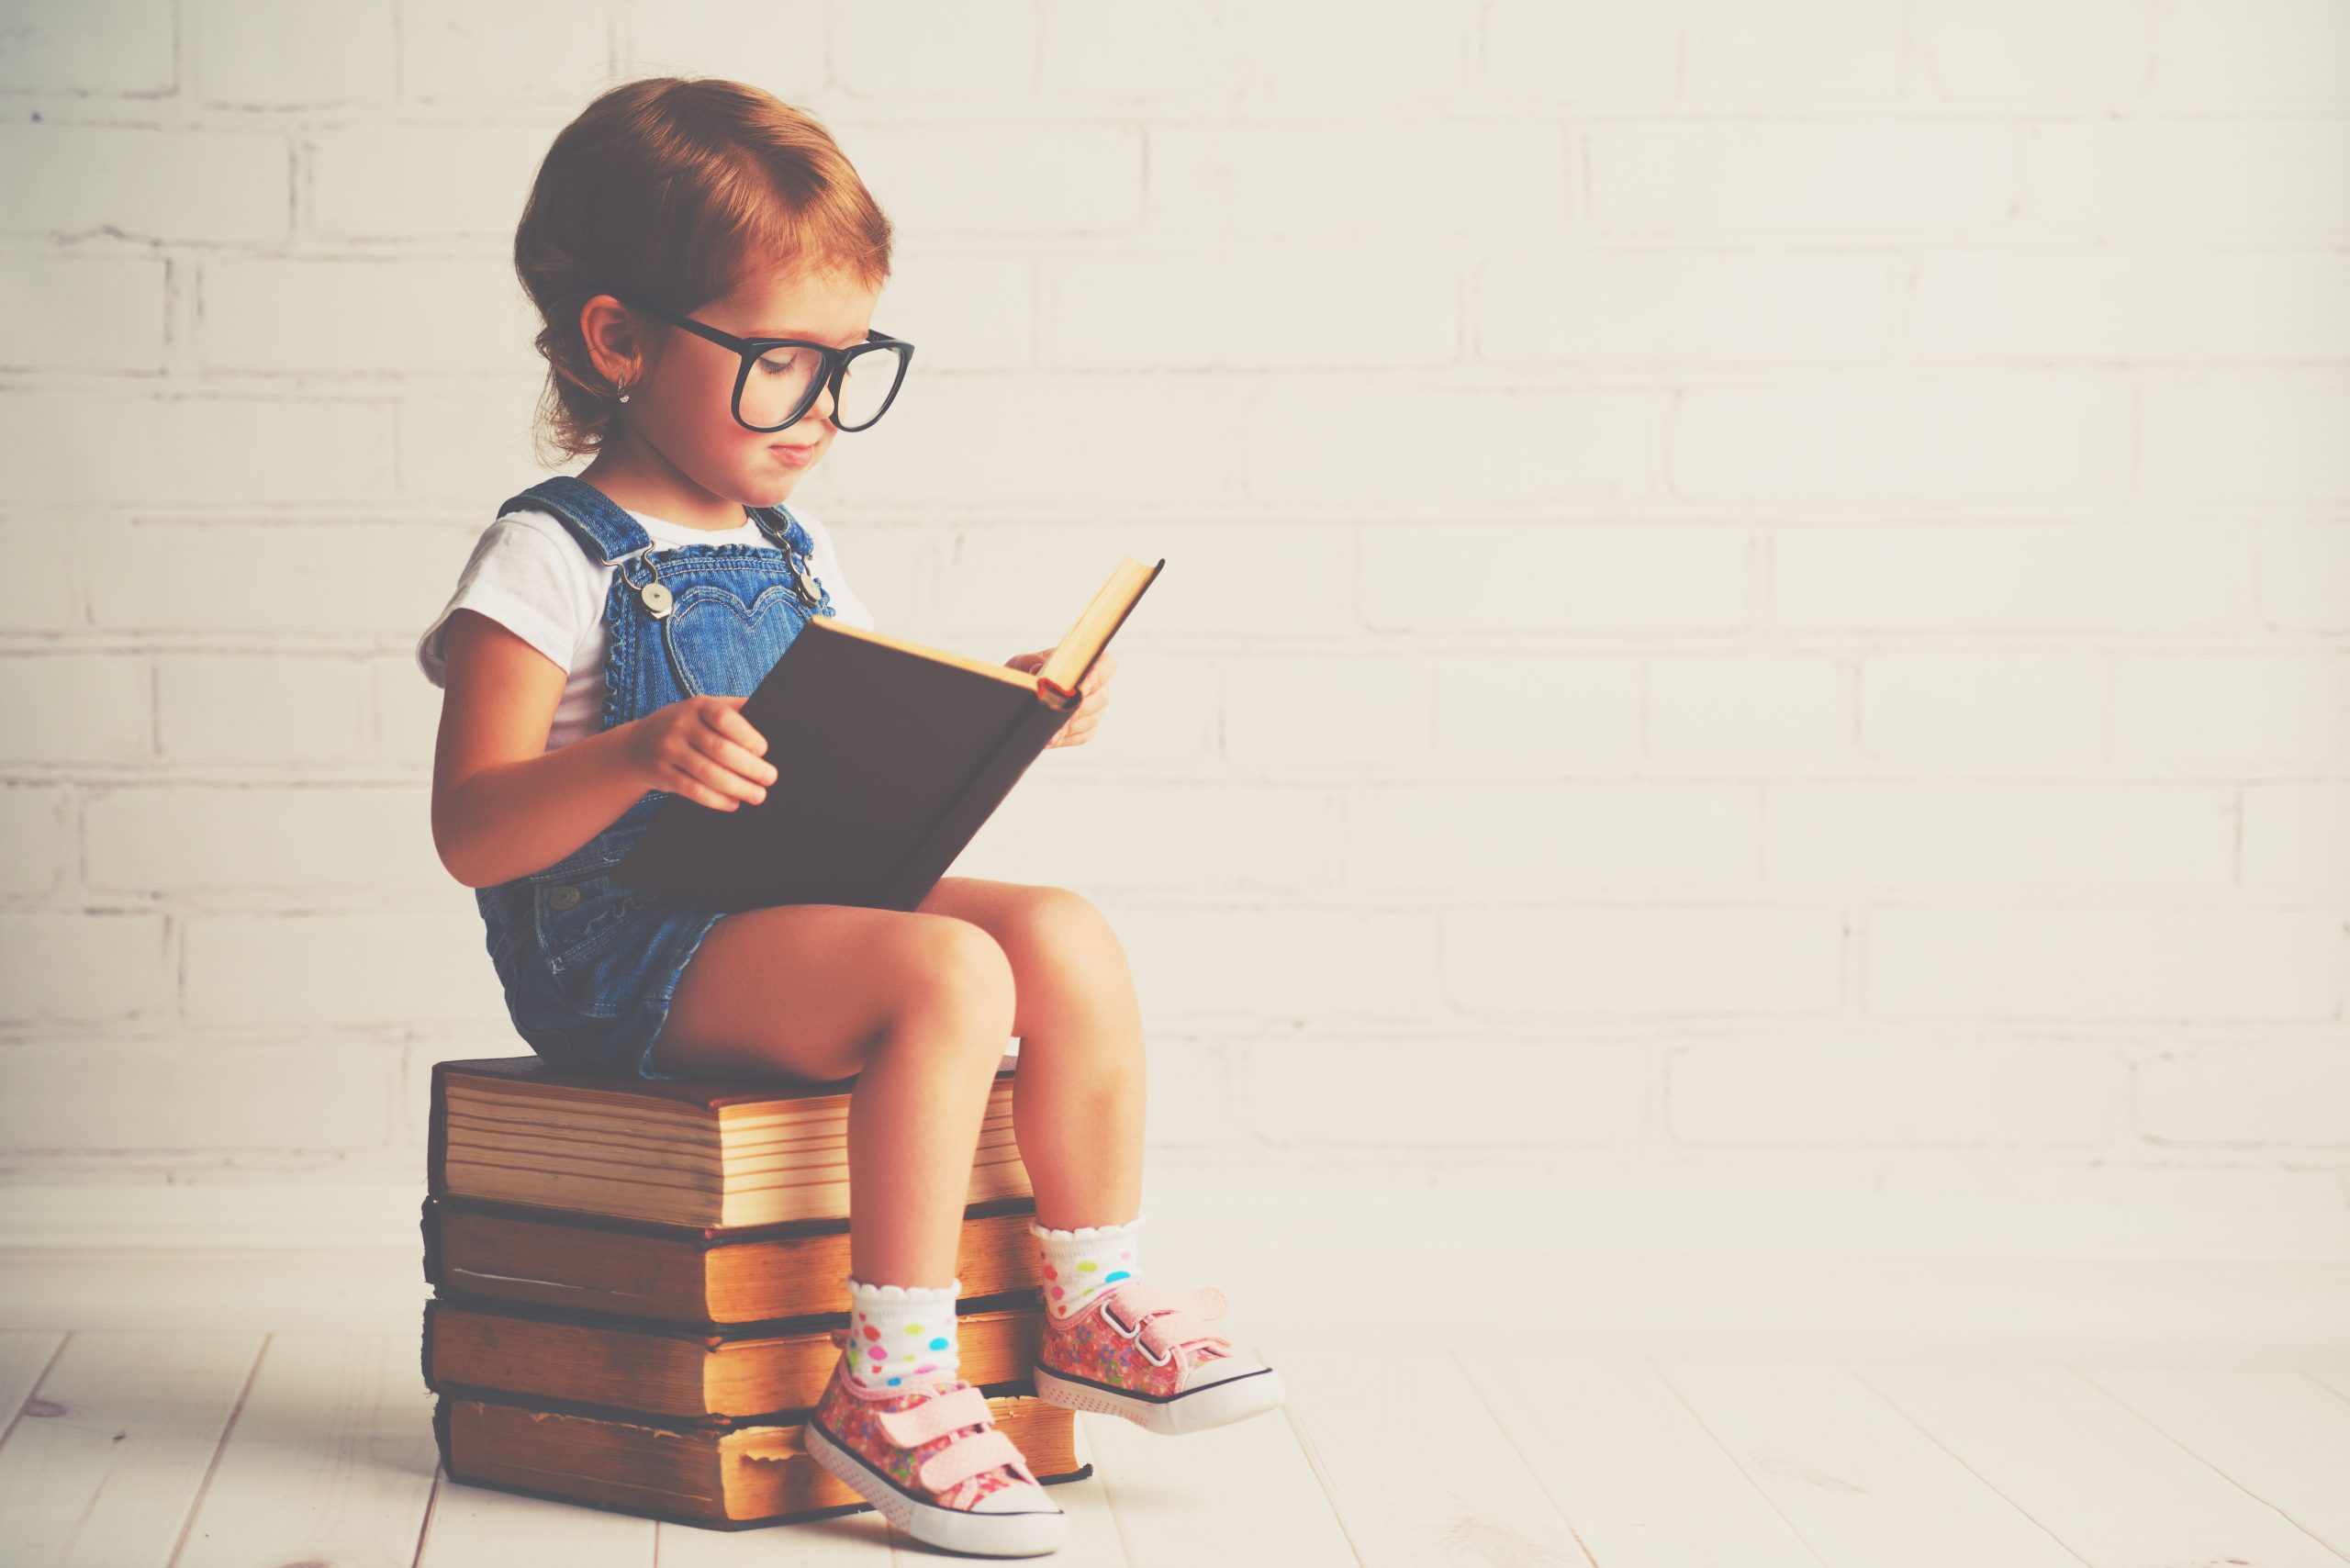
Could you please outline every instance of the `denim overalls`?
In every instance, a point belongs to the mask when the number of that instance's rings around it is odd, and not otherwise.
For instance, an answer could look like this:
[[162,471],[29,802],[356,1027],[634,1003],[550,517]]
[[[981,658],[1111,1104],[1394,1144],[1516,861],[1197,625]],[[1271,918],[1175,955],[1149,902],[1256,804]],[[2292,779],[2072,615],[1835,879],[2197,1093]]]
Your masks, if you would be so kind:
[[[811,616],[834,614],[830,596],[812,571],[812,542],[786,508],[759,509],[749,513],[774,544],[695,544],[658,548],[636,521],[585,479],[554,475],[500,504],[498,514],[525,506],[550,511],[597,561],[615,566],[603,614],[609,639],[599,729],[608,730],[693,695],[750,693]],[[476,890],[490,953],[515,1027],[536,1053],[557,1066],[625,1077],[671,1078],[651,1067],[651,1051],[684,967],[722,913],[615,882],[609,873],[673,792],[652,790],[576,852],[543,870]]]

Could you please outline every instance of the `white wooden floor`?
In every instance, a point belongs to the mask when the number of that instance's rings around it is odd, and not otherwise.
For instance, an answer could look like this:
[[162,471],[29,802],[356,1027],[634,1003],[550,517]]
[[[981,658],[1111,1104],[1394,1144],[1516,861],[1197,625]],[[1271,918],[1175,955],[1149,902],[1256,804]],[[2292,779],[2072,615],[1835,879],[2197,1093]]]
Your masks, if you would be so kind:
[[[2320,1366],[1895,1360],[1653,1354],[1502,1356],[1469,1338],[1449,1345],[1365,1337],[1351,1351],[1319,1337],[1256,1341],[1290,1380],[1290,1409],[1217,1431],[1163,1440],[1103,1417],[1080,1418],[1096,1477],[1054,1489],[1076,1528],[1058,1562],[1136,1568],[1358,1563],[1381,1568],[1452,1564],[1884,1568],[2341,1564],[2350,1560],[2350,1360]],[[564,1562],[567,1568],[785,1562],[843,1566],[939,1558],[898,1538],[874,1515],[729,1533],[666,1524],[453,1484],[438,1474],[416,1332],[164,1327],[176,1315],[171,1276],[160,1273],[143,1301],[119,1292],[93,1327],[0,1329],[0,1560],[14,1568],[64,1562],[104,1568]]]

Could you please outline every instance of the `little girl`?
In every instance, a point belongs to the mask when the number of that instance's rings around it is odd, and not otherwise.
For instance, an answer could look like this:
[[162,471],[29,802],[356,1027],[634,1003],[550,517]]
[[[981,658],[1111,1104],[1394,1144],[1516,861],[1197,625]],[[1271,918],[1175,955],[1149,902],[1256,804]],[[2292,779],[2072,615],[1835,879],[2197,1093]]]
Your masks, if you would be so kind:
[[[515,238],[518,274],[544,320],[535,344],[551,367],[547,420],[564,454],[594,460],[506,498],[418,651],[426,676],[446,689],[434,766],[431,826],[443,865],[476,894],[514,1026],[537,1053],[567,1068],[636,1077],[856,1078],[848,1125],[852,1249],[846,1344],[804,1432],[810,1454],[899,1526],[928,1543],[980,1555],[1035,1555],[1060,1545],[1068,1522],[957,1368],[956,1245],[984,1103],[1008,1036],[1020,1038],[1014,1130],[1034,1186],[1046,1314],[1035,1383],[1041,1399],[1184,1434],[1279,1406],[1281,1376],[1203,1322],[1225,1310],[1214,1288],[1178,1294],[1143,1283],[1138,1251],[1144,1065],[1138,1006],[1122,949],[1095,906],[1068,890],[947,876],[912,913],[806,903],[722,913],[614,882],[610,870],[671,795],[722,812],[761,801],[778,771],[740,704],[813,614],[871,626],[818,519],[784,502],[840,432],[869,429],[897,397],[913,346],[870,327],[877,293],[889,274],[891,227],[825,129],[810,115],[733,81],[658,77],[609,90],[558,134],[538,174]],[[1114,660],[1102,655],[1055,745],[1081,743],[1098,724]],[[1033,672],[1048,649],[1006,661]]]

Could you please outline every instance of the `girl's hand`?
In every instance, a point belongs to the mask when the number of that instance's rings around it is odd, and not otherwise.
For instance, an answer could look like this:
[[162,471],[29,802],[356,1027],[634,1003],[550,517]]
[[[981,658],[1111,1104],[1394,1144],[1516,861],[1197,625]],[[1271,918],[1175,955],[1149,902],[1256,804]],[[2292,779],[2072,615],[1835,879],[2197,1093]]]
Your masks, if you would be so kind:
[[[1090,738],[1107,700],[1105,687],[1118,665],[1114,655],[1104,649],[1080,681],[1079,691],[1082,700],[1047,745],[1047,748],[1080,744]],[[1005,661],[1008,666],[1032,674],[1039,670],[1053,650],[1017,655]]]
[[745,697],[705,694],[667,704],[621,727],[629,732],[628,756],[643,788],[674,792],[716,810],[735,811],[743,801],[758,804],[778,775],[775,767],[763,759],[767,742],[738,711]]

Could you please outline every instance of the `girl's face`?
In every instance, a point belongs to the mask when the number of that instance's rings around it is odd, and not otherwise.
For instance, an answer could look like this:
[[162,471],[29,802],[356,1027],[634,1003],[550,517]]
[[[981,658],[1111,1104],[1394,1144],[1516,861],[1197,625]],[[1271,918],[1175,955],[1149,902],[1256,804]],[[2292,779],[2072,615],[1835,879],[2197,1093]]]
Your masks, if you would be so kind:
[[[637,335],[615,302],[600,325],[614,335],[601,341],[619,354],[631,394],[598,466],[622,466],[654,484],[685,488],[680,480],[709,494],[711,513],[740,521],[734,505],[770,506],[785,500],[836,440],[834,394],[826,386],[796,423],[769,432],[755,431],[737,420],[731,404],[742,355],[688,330],[640,314],[633,318],[651,337]],[[771,274],[688,313],[697,321],[742,338],[792,337],[845,348],[866,340],[878,292],[842,276]],[[589,331],[598,330],[598,310],[610,297],[600,297],[590,308]]]

